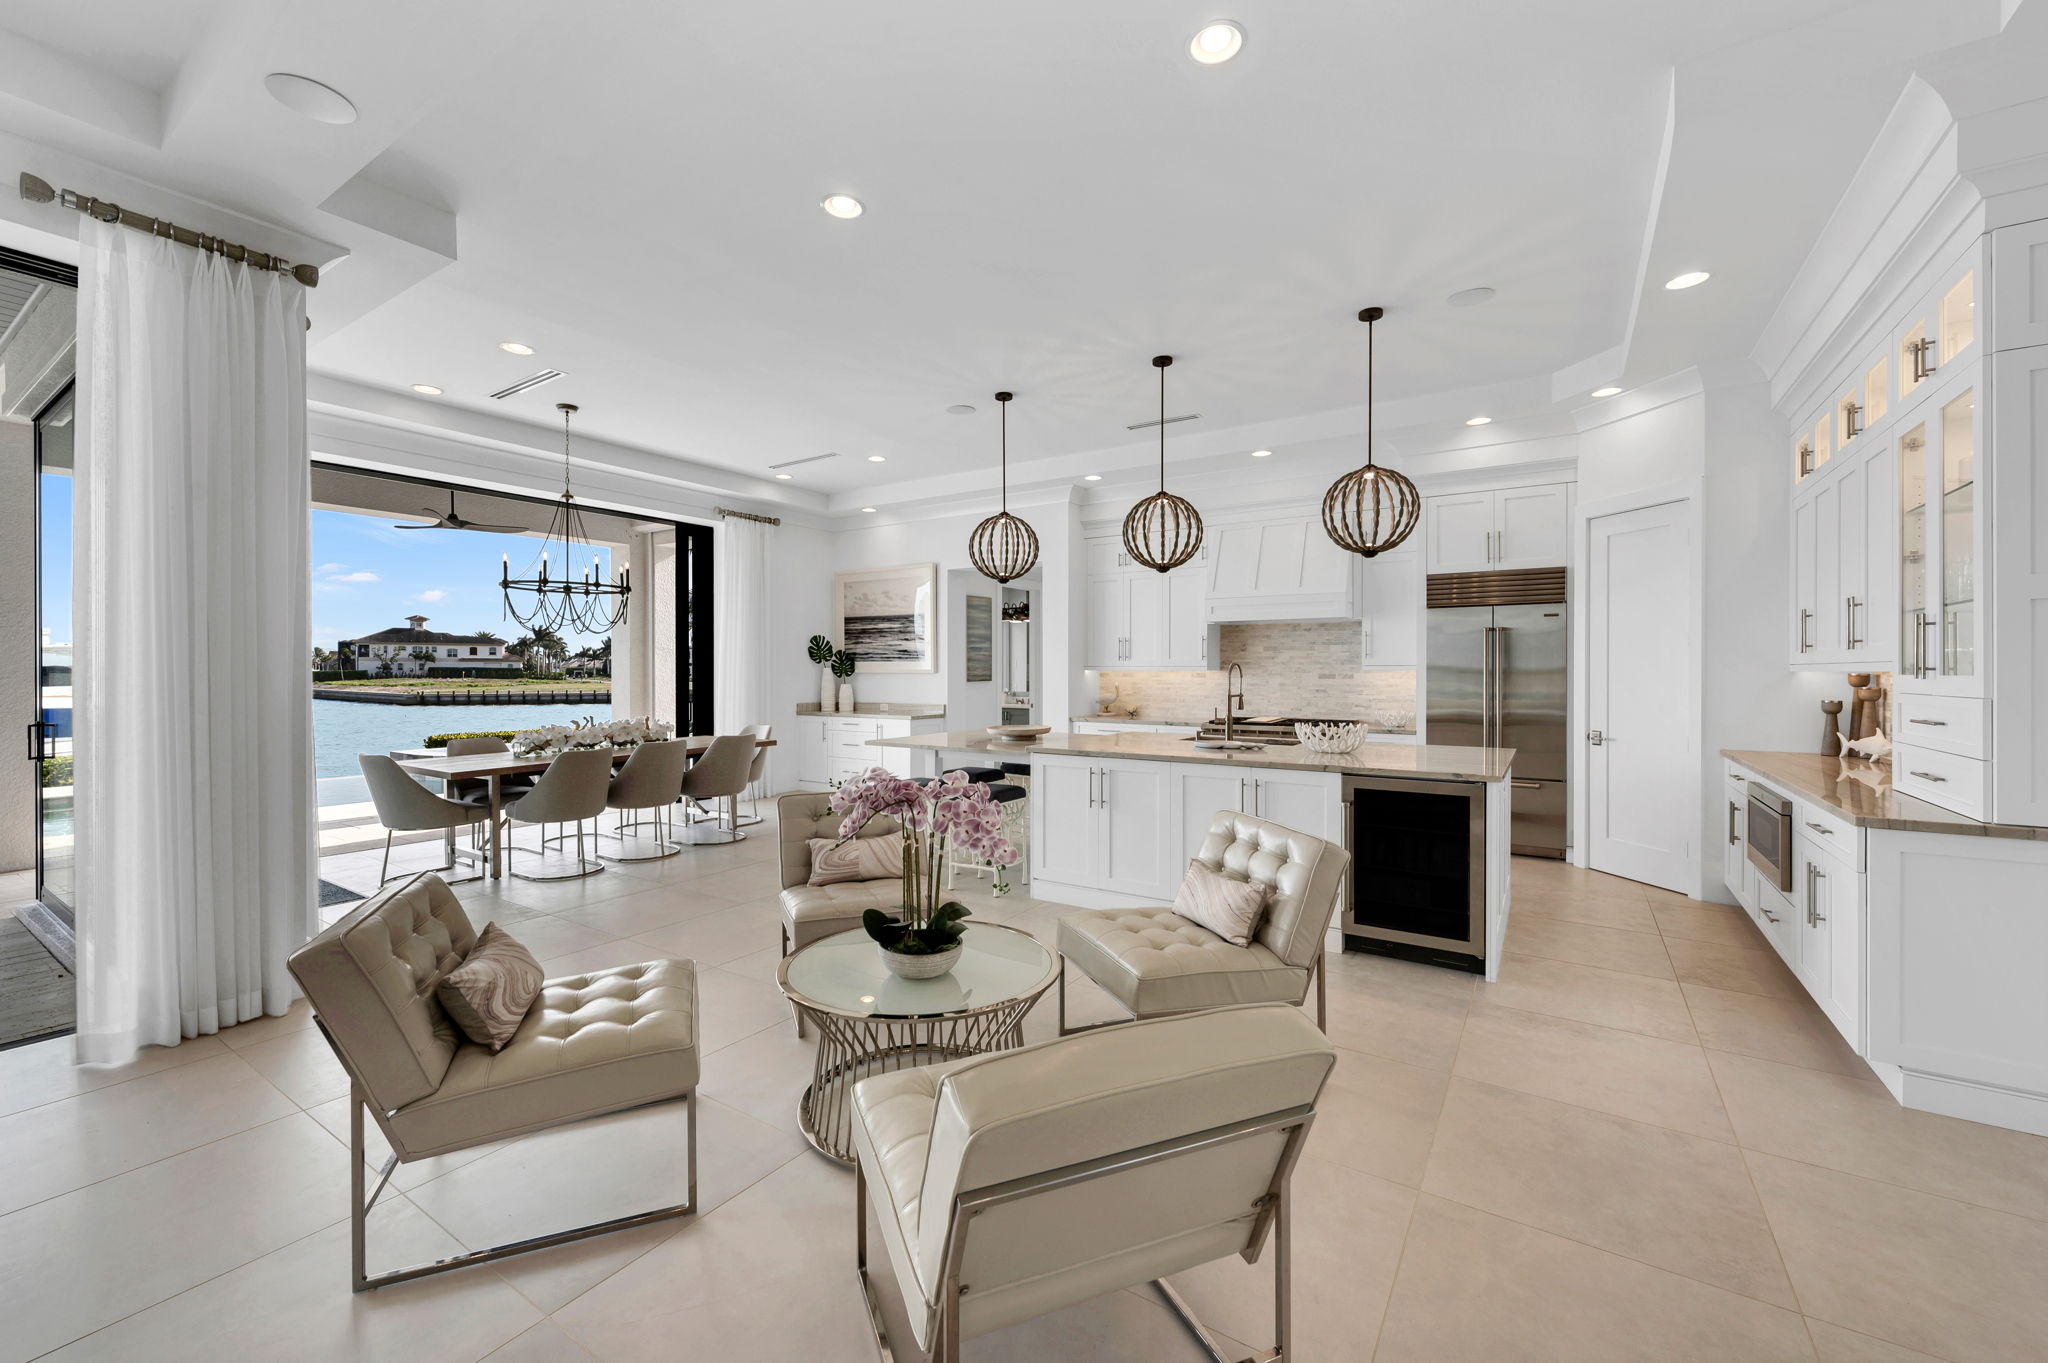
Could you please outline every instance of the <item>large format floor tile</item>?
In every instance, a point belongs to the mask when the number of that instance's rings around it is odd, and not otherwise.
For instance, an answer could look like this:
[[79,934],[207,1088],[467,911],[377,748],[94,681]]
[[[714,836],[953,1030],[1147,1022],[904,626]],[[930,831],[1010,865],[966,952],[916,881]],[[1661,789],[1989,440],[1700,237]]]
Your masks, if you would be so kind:
[[1871,1071],[1811,998],[1787,999],[1688,983],[1682,987],[1701,1043],[1710,1050],[1726,1051],[1808,1068],[1867,1078]]
[[1693,1023],[1681,987],[1672,980],[1509,952],[1503,960],[1497,982],[1479,984],[1477,997],[1495,1005],[1647,1034],[1678,1042],[1696,1041]]
[[1667,980],[1673,978],[1672,967],[1660,935],[1551,918],[1510,916],[1506,942],[1508,950],[1525,955],[1592,966]]

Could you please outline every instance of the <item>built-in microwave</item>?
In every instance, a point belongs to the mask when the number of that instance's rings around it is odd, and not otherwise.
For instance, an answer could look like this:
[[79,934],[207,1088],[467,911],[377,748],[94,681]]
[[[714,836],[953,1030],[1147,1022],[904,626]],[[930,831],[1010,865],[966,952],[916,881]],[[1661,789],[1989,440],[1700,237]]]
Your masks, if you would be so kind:
[[1752,780],[1749,784],[1746,830],[1747,857],[1767,878],[1769,883],[1782,893],[1791,893],[1793,877],[1793,806],[1789,800]]

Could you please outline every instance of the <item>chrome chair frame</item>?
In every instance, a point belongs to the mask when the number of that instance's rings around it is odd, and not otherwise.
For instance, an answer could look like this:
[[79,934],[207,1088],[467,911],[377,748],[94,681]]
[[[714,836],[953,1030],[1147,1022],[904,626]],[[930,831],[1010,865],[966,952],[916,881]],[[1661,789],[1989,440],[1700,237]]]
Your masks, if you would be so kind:
[[[1060,973],[1056,985],[1057,1007],[1057,1034],[1063,1037],[1140,1020],[1137,1015],[1102,1022],[1070,1027],[1067,1022],[1065,979],[1067,958],[1060,953]],[[1327,1036],[1326,961],[1328,950],[1327,943],[1316,955],[1310,967],[1315,999],[1316,1026]],[[1206,1007],[1147,1015],[1152,1016],[1175,1016],[1186,1013],[1207,1011]],[[1304,997],[1296,1001],[1294,1006],[1306,1008],[1307,1004],[1307,990],[1305,986]]]
[[[1288,1135],[1267,1191],[1250,1207],[1258,1215],[1241,1256],[1248,1265],[1259,1259],[1269,1227],[1273,1235],[1276,1345],[1240,1363],[1288,1363],[1291,1338],[1291,1262],[1289,1184],[1315,1113],[1312,1107],[1302,1106],[958,1194],[951,1209],[936,1307],[925,1308],[936,1315],[930,1348],[902,1355],[900,1363],[958,1363],[960,1356],[960,1301],[973,1285],[959,1282],[968,1236],[974,1218],[990,1207],[1069,1187],[1109,1175],[1278,1130]],[[857,1273],[882,1363],[900,1362],[889,1340],[879,1294],[868,1265],[866,1170],[855,1161]],[[1152,1281],[1165,1301],[1215,1363],[1234,1363],[1176,1290],[1163,1278]]]
[[[678,1098],[663,1098],[642,1108],[680,1100],[687,1106],[686,1150],[688,1193],[687,1202],[622,1216],[564,1231],[529,1238],[374,1275],[367,1272],[367,1218],[401,1159],[385,1114],[372,1105],[368,1091],[317,1013],[316,1026],[351,1079],[350,1108],[351,1213],[351,1291],[357,1293],[665,1220],[694,1214],[697,1209],[697,1103],[694,1089]],[[375,1188],[364,1196],[367,1177],[363,1114],[369,1109],[393,1150],[380,1170]],[[460,1148],[470,1148],[528,1132],[499,1134]],[[588,1119],[581,1117],[529,1130],[546,1130]]]

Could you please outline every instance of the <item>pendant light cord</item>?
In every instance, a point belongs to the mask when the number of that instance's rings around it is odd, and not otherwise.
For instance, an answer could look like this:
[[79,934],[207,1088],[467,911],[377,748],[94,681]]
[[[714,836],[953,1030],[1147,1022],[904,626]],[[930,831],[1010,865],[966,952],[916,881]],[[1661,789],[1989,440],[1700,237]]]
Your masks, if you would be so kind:
[[1159,449],[1160,491],[1165,492],[1164,470],[1165,456],[1165,368],[1162,364],[1159,368]]
[[1373,424],[1375,357],[1374,337],[1376,320],[1368,320],[1368,376],[1367,391],[1368,405],[1366,417],[1367,452],[1367,467],[1373,467]]
[[1001,475],[1001,511],[1007,515],[1007,413],[1008,399],[1007,395],[998,400],[1001,419]]

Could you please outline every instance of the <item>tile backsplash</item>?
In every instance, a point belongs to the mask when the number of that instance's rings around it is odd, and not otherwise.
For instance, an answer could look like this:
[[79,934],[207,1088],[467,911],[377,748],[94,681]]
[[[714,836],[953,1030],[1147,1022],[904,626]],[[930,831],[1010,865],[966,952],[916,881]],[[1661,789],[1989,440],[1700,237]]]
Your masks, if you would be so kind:
[[1336,719],[1375,719],[1382,711],[1414,712],[1417,707],[1416,672],[1393,670],[1359,671],[1360,627],[1355,622],[1234,624],[1220,627],[1218,671],[1104,671],[1099,674],[1099,700],[1114,703],[1120,711],[1135,707],[1140,718],[1198,721],[1221,711],[1225,692],[1224,672],[1233,661],[1242,667],[1245,713]]

